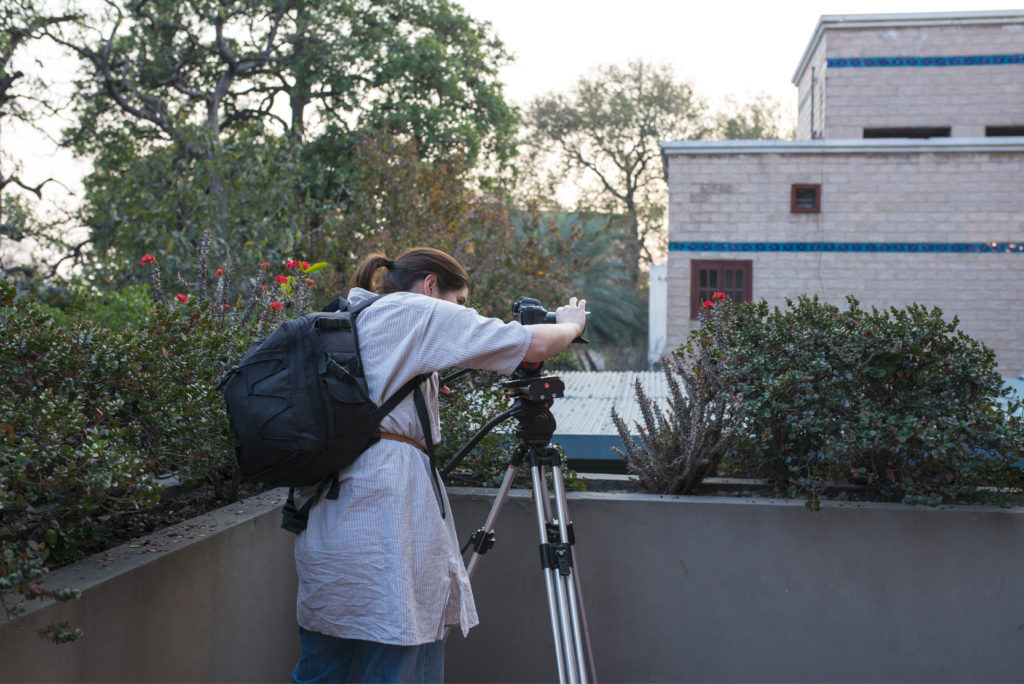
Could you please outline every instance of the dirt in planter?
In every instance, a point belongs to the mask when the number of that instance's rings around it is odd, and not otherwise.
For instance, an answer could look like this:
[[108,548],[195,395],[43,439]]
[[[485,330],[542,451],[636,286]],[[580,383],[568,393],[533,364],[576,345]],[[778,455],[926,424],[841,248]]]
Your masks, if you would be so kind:
[[166,489],[159,503],[154,507],[123,515],[110,516],[98,521],[101,526],[101,532],[97,534],[92,543],[79,545],[74,554],[64,553],[46,564],[51,570],[71,564],[95,554],[111,549],[129,541],[148,535],[163,528],[169,527],[265,491],[266,487],[253,482],[242,481],[235,496],[221,495],[211,483],[204,483],[187,487],[172,483]]

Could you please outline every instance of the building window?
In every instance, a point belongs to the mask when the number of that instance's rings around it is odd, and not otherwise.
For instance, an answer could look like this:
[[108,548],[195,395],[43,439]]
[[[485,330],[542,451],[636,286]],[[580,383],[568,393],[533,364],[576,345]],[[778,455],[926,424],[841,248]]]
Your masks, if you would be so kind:
[[863,128],[863,136],[865,139],[872,138],[912,138],[919,139],[941,137],[950,137],[951,133],[951,127],[892,127],[890,128]]
[[1024,126],[986,126],[985,133],[987,137],[1020,136],[1024,136]]
[[747,302],[752,300],[752,260],[691,260],[691,305],[690,318],[696,320],[705,301],[712,301],[715,293],[721,292],[736,302]]
[[793,184],[791,187],[791,213],[820,213],[821,201],[821,188],[820,184]]

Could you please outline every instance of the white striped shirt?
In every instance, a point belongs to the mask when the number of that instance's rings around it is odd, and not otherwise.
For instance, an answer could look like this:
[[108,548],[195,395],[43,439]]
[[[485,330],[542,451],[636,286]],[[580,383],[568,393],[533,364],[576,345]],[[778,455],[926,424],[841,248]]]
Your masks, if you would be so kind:
[[[306,531],[296,536],[295,557],[299,581],[297,615],[299,626],[328,635],[400,645],[416,645],[441,640],[446,626],[459,626],[464,634],[479,622],[446,495],[442,489],[440,502],[426,455],[411,445],[393,440],[381,440],[339,474],[340,496],[336,501],[323,498],[312,507]],[[471,309],[422,295],[404,292],[387,295],[359,314],[357,328],[370,396],[378,405],[415,375],[457,367],[484,369],[510,374],[521,362],[532,338],[529,327],[482,317]],[[425,443],[411,394],[383,420],[380,428]],[[423,386],[435,444],[440,437],[437,406],[438,380],[436,374]],[[348,298],[354,306],[371,293],[354,287]]]

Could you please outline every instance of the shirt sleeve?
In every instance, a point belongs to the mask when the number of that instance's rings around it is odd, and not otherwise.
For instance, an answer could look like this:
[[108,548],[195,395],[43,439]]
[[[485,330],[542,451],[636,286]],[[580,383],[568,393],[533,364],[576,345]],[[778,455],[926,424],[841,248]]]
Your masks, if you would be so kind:
[[483,317],[474,310],[439,299],[430,299],[424,312],[425,320],[422,327],[422,338],[418,347],[418,358],[423,372],[433,370],[460,367],[495,371],[507,375],[511,374],[524,358],[532,338],[530,327],[515,322],[505,323],[499,319]]

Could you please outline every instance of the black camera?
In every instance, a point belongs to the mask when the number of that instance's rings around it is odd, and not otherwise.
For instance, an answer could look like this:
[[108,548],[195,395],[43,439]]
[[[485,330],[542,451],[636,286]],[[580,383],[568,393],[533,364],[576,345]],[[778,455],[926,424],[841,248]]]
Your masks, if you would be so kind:
[[[516,316],[519,323],[523,325],[546,324],[552,324],[556,323],[556,316],[554,312],[549,312],[545,310],[540,301],[536,299],[527,297],[520,297],[513,303],[512,310]],[[573,340],[573,343],[587,343],[587,340],[580,336]]]
[[526,297],[520,297],[513,304],[512,311],[517,317],[518,322],[523,325],[546,324],[552,324],[556,322],[554,313],[546,311],[539,300]]

